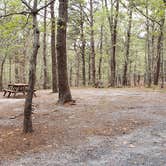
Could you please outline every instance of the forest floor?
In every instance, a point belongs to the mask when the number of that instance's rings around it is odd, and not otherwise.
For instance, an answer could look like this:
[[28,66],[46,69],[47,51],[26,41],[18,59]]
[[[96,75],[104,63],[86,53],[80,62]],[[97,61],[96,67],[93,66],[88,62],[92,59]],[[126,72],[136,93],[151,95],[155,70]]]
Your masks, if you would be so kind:
[[78,166],[140,166],[144,165],[149,166],[166,166],[166,93],[158,90],[132,88],[130,89],[106,89],[81,88],[77,89],[72,89],[72,93],[73,97],[76,101],[76,105],[68,105],[62,106],[56,105],[57,98],[57,94],[53,94],[50,90],[37,91],[37,96],[34,100],[34,105],[35,109],[33,117],[34,134],[23,134],[22,129],[23,113],[24,99],[20,97],[16,98],[4,98],[0,92],[0,97],[0,165],[5,166]]

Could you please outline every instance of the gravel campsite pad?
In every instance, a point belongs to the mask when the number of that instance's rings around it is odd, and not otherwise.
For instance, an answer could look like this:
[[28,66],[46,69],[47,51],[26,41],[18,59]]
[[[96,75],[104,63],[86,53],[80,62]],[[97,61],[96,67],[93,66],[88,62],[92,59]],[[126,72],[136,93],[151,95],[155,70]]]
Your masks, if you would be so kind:
[[67,104],[63,106],[56,105],[57,95],[48,90],[44,91],[37,91],[37,96],[34,100],[33,107],[34,105],[33,122],[34,133],[23,135],[22,130],[24,99],[3,98],[1,93],[0,102],[1,105],[0,110],[0,165],[5,166],[91,166],[166,166],[166,92],[158,91],[147,89],[101,89],[83,88],[81,89],[72,89],[73,99],[77,100],[75,105],[71,105]]

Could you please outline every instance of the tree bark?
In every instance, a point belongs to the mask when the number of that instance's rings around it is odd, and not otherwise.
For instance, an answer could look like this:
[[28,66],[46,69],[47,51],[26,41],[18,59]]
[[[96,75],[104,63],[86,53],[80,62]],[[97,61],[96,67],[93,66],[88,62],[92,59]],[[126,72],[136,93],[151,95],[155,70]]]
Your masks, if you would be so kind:
[[84,15],[82,6],[80,3],[81,15],[81,22],[80,26],[81,32],[81,38],[80,36],[81,40],[81,49],[82,63],[82,80],[83,78],[82,83],[84,87],[86,84],[86,75],[85,60],[85,42],[84,27]]
[[137,86],[136,77],[137,79],[136,70],[136,66],[137,68],[136,63],[135,61],[134,68],[134,77],[133,75],[134,79],[133,77],[134,85],[134,87]]
[[7,55],[6,53],[2,61],[1,65],[0,78],[0,91],[2,91],[3,87],[3,72],[4,66],[7,56]]
[[79,52],[77,50],[76,41],[74,44],[74,48],[76,59],[75,57],[76,61],[76,65],[75,63],[76,71],[76,75],[75,86],[78,87],[79,87],[80,83],[80,59]]
[[111,14],[109,14],[108,4],[107,0],[105,0],[105,5],[106,9],[107,17],[108,20],[110,33],[112,34],[113,26],[113,0],[111,0]]
[[[150,89],[151,86],[151,80],[152,82],[151,75],[151,59],[150,44],[150,28],[148,27],[150,27],[149,23],[149,19],[147,17],[146,26],[147,34],[146,41],[146,45],[147,49],[146,47],[147,53],[147,84]],[[149,12],[148,8],[149,4],[148,6],[148,0],[146,0],[146,15],[149,16]]]
[[[47,22],[46,18],[47,14],[47,6],[44,10],[44,25],[43,40],[43,71],[44,75],[43,76],[43,82],[44,80],[43,85],[43,89],[47,89],[48,87],[48,80],[47,65],[47,46],[46,41],[47,37],[46,39],[47,31],[46,25],[47,26],[46,24]],[[46,2],[45,0],[45,6],[46,4],[47,0]]]
[[92,83],[93,87],[95,85],[96,77],[95,61],[95,51],[94,36],[94,23],[93,8],[93,0],[90,0],[90,23],[91,37],[90,43],[91,47],[91,65],[92,79]]
[[91,54],[89,52],[88,59],[88,85],[92,84],[91,83]]
[[115,15],[113,27],[112,34],[112,39],[111,54],[111,78],[110,82],[111,80],[110,85],[113,87],[117,86],[116,85],[116,52],[117,36],[117,26],[118,22],[119,10],[119,0],[116,0],[116,4]]
[[26,83],[26,54],[23,50],[23,58],[20,64],[20,68],[22,75],[22,83]]
[[128,11],[129,15],[128,13],[129,18],[128,23],[127,35],[126,40],[126,46],[125,61],[123,75],[123,86],[127,86],[127,79],[128,65],[129,61],[130,47],[131,32],[132,22],[132,10],[133,10],[131,5],[132,5],[130,1],[129,3]]
[[68,0],[59,0],[59,16],[57,24],[57,51],[58,69],[58,76],[59,94],[59,101],[57,101],[61,104],[65,104],[64,103],[72,101],[72,98],[68,82],[67,64],[67,59],[66,42],[66,35],[67,23],[68,11],[67,13],[68,5]]
[[51,49],[52,65],[52,89],[53,93],[59,92],[58,91],[58,86],[57,81],[58,83],[57,74],[57,58],[56,54],[55,39],[55,21],[54,6],[54,2],[53,2],[50,7],[51,11]]
[[70,65],[70,75],[69,79],[70,77],[69,81],[71,88],[72,86],[72,84],[73,80],[72,82],[73,78],[72,80],[73,76],[73,71],[72,62]]
[[99,62],[98,75],[99,80],[101,80],[102,76],[101,71],[102,64],[103,52],[103,25],[101,25],[100,36],[100,55]]
[[14,71],[15,75],[15,83],[19,83],[20,78],[19,75],[19,59],[17,55],[15,55],[15,63],[14,61],[15,65],[15,73]]
[[[29,79],[29,85],[26,100],[25,99],[24,116],[23,129],[24,133],[28,133],[33,131],[32,122],[32,101],[33,97],[34,89],[36,78],[36,65],[37,57],[39,46],[39,35],[40,33],[38,28],[37,13],[38,12],[34,12],[32,13],[33,23],[33,51],[32,55],[30,59]],[[34,0],[33,9],[33,11],[36,11],[37,9],[37,0]]]
[[161,20],[160,29],[160,33],[158,38],[157,49],[157,59],[156,70],[154,74],[154,85],[158,85],[159,80],[160,70],[161,56],[162,51],[163,47],[163,38],[164,32],[163,34],[165,19],[165,14]]
[[9,58],[9,80],[10,84],[12,80],[12,60],[10,56]]
[[161,55],[161,88],[164,88],[164,59],[163,50],[162,48]]
[[151,72],[152,76],[151,74],[151,79],[154,80],[154,76],[155,66],[155,26],[154,28],[155,24],[153,21],[152,25],[152,29],[151,44],[151,58],[152,56],[151,64],[151,70],[152,70]]

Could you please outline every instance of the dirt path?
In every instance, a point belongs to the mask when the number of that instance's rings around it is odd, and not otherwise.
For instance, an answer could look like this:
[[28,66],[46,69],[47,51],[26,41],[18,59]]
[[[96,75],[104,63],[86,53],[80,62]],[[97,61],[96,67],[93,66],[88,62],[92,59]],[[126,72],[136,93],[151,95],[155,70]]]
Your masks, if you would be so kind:
[[139,166],[143,165],[150,166],[166,166],[166,93],[141,89],[72,89],[73,98],[77,100],[76,105],[56,106],[57,94],[53,94],[48,91],[39,91],[38,96],[34,101],[35,110],[33,115],[33,119],[35,132],[31,135],[25,135],[21,133],[23,115],[22,115],[24,99],[8,99],[0,98],[0,126],[1,124],[0,133],[0,165],[7,166],[19,166],[23,165],[28,166],[40,165],[59,166],[133,166]]

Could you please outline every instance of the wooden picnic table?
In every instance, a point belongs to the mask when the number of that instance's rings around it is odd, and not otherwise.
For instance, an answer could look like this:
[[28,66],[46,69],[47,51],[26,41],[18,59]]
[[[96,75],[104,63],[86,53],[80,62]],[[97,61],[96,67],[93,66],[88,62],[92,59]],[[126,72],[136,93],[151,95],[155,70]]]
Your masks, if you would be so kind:
[[[17,93],[23,93],[23,95],[26,95],[27,90],[29,85],[28,84],[20,83],[13,83],[15,84],[10,84],[8,85],[8,89],[4,89],[3,91],[4,91],[3,97],[4,96],[8,93],[8,97],[7,95],[8,99],[11,95],[12,93],[14,96],[15,97]],[[34,90],[34,96],[36,96],[35,91],[37,90]]]

